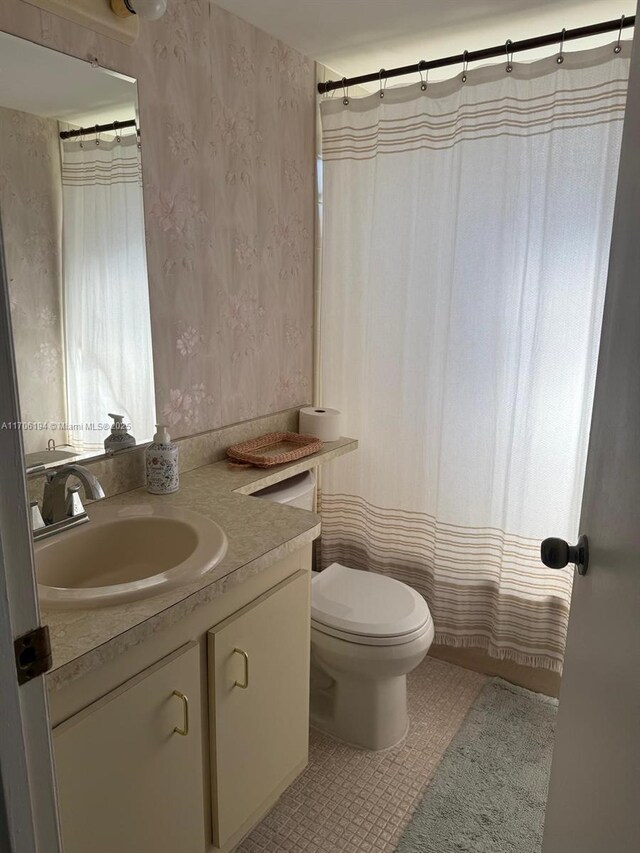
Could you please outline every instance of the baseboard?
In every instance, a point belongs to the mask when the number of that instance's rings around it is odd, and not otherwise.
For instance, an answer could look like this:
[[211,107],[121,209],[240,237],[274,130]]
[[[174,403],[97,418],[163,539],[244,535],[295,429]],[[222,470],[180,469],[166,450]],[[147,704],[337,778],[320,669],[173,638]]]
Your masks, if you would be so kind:
[[556,698],[559,696],[561,675],[548,669],[527,667],[509,660],[504,660],[491,657],[484,649],[474,648],[460,648],[444,645],[434,645],[430,647],[429,655],[433,657],[473,671],[496,677],[500,677],[509,682],[536,692]]

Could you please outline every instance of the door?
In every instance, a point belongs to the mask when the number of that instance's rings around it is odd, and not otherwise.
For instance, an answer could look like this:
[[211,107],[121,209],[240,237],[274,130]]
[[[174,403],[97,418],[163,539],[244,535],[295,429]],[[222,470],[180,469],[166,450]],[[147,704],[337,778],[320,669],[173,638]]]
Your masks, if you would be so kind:
[[177,853],[205,853],[201,696],[200,691],[200,650],[194,643],[168,657],[55,728],[54,745],[64,853]]
[[0,608],[0,776],[0,850],[10,853],[60,853],[46,690],[42,674],[19,687],[16,673],[13,640],[40,626],[40,619],[34,574],[21,431],[11,427],[20,422],[20,415],[10,319],[8,289],[0,222]]
[[210,707],[212,738],[214,836],[217,847],[222,849],[231,839],[237,841],[254,816],[273,801],[305,766],[308,759],[310,622],[310,572],[300,571],[258,600],[209,632]]
[[636,37],[633,50],[613,231],[608,281],[580,530],[589,537],[590,559],[587,575],[575,577],[543,846],[544,853],[637,853],[640,849],[640,241],[637,234],[640,223],[640,40]]

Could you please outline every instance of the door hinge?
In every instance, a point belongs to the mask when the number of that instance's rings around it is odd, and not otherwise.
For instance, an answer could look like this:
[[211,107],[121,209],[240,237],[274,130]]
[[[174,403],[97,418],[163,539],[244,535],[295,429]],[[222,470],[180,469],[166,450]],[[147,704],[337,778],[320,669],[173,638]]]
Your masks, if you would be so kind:
[[18,683],[22,685],[47,672],[52,667],[52,652],[48,625],[43,625],[15,639],[14,648]]

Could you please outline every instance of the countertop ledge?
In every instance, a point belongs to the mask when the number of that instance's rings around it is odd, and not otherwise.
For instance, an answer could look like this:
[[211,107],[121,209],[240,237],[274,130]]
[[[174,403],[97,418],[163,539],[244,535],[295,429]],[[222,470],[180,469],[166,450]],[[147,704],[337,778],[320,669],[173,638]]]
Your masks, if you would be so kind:
[[102,608],[65,610],[42,607],[42,621],[49,626],[53,653],[53,669],[46,675],[49,689],[56,690],[108,661],[185,616],[317,538],[320,533],[320,516],[305,510],[266,501],[246,499],[257,491],[358,449],[356,439],[342,438],[335,442],[325,443],[322,451],[294,462],[266,469],[231,467],[227,461],[216,462],[180,475],[180,491],[168,496],[152,496],[142,488],[105,499],[112,505],[133,505],[145,502],[169,504],[190,509],[212,518],[225,530],[229,545],[225,558],[203,578],[150,598]]

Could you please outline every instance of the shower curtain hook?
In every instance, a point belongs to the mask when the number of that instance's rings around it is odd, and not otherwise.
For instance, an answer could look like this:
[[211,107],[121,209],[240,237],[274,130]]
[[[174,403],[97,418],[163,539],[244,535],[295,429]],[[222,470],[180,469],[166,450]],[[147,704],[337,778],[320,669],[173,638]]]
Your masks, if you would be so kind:
[[467,80],[468,56],[468,52],[466,49],[463,54],[463,70],[461,80],[465,84]]
[[384,98],[387,81],[386,76],[384,79],[384,86],[383,83],[383,74],[385,73],[385,69],[381,67],[379,74],[379,96],[381,99]]
[[510,49],[513,43],[511,39],[507,39],[505,45],[505,49],[507,61],[505,72],[509,73],[513,71],[513,63],[512,65],[513,57],[513,51]]
[[80,131],[79,144],[80,149],[84,149],[83,137],[83,133],[84,129],[81,125]]
[[621,17],[620,25],[617,42],[616,46],[614,48],[614,54],[618,54],[622,51],[621,40],[622,32],[624,24],[625,18],[626,16],[623,14]]
[[114,127],[115,135],[115,140],[118,145],[121,141],[121,137],[119,131],[119,123],[116,119],[113,123]]
[[100,139],[99,126],[97,123],[95,126],[95,132],[96,134],[95,139],[95,143],[96,147],[100,147]]
[[343,77],[342,81],[343,91],[343,105],[347,106],[350,103],[348,95],[347,78]]
[[426,91],[428,86],[428,78],[429,68],[426,69],[425,78],[422,77],[422,70],[420,66],[422,61],[420,61],[418,69],[420,77],[421,83],[420,87],[422,91]]
[[561,65],[564,61],[563,50],[564,52],[564,43],[566,30],[567,29],[563,28],[561,36],[560,48],[560,52],[556,59],[557,64]]

